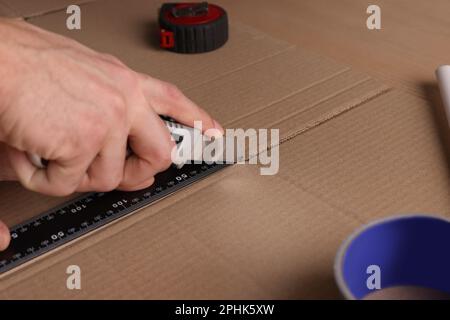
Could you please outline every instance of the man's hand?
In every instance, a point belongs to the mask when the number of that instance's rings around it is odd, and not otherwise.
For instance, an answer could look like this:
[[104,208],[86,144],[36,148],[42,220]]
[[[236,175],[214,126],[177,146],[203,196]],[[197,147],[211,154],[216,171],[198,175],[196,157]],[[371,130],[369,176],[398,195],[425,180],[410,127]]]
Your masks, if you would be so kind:
[[[171,151],[174,144],[167,129],[158,115],[167,115],[191,127],[196,119],[202,121],[204,130],[215,128],[223,132],[219,124],[172,85],[133,71],[128,68],[115,57],[96,52],[74,41],[40,29],[21,21],[0,19],[0,141],[0,155],[7,154],[10,169],[7,163],[1,169],[0,178],[9,179],[17,178],[26,188],[46,194],[61,196],[78,191],[109,191],[117,188],[123,190],[134,190],[146,187],[153,183],[155,174],[168,168],[171,163]],[[50,161],[46,169],[39,169],[32,165],[26,156],[26,152],[38,155]],[[133,155],[126,159],[127,142],[133,151]],[[8,239],[0,237],[0,249],[5,247]]]

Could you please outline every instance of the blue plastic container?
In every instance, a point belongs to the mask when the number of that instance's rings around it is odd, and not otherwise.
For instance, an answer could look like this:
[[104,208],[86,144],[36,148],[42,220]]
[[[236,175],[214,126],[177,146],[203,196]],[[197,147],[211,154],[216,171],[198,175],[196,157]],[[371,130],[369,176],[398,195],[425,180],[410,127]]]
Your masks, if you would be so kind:
[[359,230],[347,239],[338,252],[335,263],[335,274],[337,283],[344,297],[351,299],[360,299],[377,289],[369,288],[367,281],[374,269],[369,266],[379,267],[381,289],[398,286],[415,286],[433,289],[450,294],[450,222],[441,218],[430,216],[415,215],[390,218],[385,220],[377,221]]

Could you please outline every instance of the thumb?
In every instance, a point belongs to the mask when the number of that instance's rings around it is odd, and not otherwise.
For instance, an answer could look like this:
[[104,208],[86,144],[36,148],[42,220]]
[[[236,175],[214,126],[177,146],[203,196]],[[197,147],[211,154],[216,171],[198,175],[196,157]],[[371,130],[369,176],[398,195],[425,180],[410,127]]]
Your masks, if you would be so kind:
[[10,242],[10,233],[8,228],[4,223],[0,221],[0,251],[1,251],[5,250],[8,246]]

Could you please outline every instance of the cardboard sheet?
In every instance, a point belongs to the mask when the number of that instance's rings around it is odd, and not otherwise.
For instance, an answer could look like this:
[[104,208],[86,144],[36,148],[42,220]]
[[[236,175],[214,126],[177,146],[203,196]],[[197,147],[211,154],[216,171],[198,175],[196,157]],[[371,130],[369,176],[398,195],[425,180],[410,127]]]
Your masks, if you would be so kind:
[[[159,2],[148,0],[119,1],[110,0],[106,11],[105,0],[86,4],[83,13],[82,31],[70,31],[65,28],[65,11],[54,12],[30,19],[31,23],[76,39],[98,50],[116,55],[137,70],[175,83],[190,97],[228,127],[280,128],[282,141],[280,149],[280,173],[275,176],[260,176],[257,166],[232,166],[156,204],[22,267],[0,278],[0,298],[230,298],[339,298],[333,278],[332,262],[339,244],[360,224],[385,215],[413,212],[432,213],[450,216],[448,159],[436,123],[434,106],[422,99],[409,96],[349,67],[272,37],[231,17],[230,42],[218,51],[204,55],[184,56],[158,50],[152,40]],[[0,218],[11,226],[64,200],[34,194],[13,183],[0,183]],[[67,290],[65,269],[73,263],[82,268],[82,290]]]
[[45,15],[28,21],[34,24],[59,33],[75,39],[97,50],[110,53],[115,55],[132,68],[141,72],[146,72],[157,78],[164,79],[177,85],[182,89],[186,89],[209,82],[225,74],[234,72],[248,65],[253,64],[284,51],[293,45],[262,33],[258,30],[234,20],[230,25],[230,39],[226,45],[213,54],[195,55],[187,56],[164,51],[159,48],[157,17],[157,13],[162,1],[134,0],[125,5],[122,1],[113,0],[93,2],[83,8],[81,30],[67,30],[66,25],[66,19],[68,15],[63,11]]
[[291,150],[288,159],[284,158],[283,167],[289,173],[284,176],[288,180],[297,176],[302,178],[292,182],[312,192],[338,208],[343,208],[364,222],[392,215],[407,213],[433,214],[450,218],[450,177],[448,152],[448,144],[441,139],[438,123],[435,118],[435,107],[422,99],[411,96],[396,90],[392,90],[331,121],[296,138],[296,144],[303,147]]
[[[256,167],[236,166],[214,175],[182,193],[136,214],[94,235],[33,264],[0,281],[0,298],[171,298],[288,298],[335,297],[337,293],[332,277],[332,263],[335,250],[346,234],[356,227],[356,223],[335,209],[317,199],[305,191],[278,177],[260,177]],[[65,268],[70,264],[78,264],[83,271],[83,287],[81,291],[68,291],[65,286]]]

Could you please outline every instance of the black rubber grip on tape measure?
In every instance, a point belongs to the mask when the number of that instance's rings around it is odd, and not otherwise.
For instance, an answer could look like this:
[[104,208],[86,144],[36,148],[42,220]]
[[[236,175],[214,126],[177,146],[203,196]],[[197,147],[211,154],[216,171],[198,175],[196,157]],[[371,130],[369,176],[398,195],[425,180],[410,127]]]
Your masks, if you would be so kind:
[[164,18],[163,12],[172,10],[176,3],[166,3],[161,7],[159,20],[160,28],[168,31],[173,32],[173,36],[174,46],[167,50],[183,53],[200,53],[214,50],[224,45],[228,39],[228,19],[226,11],[224,9],[222,15],[216,19],[207,23],[192,25],[186,25],[173,23]]

